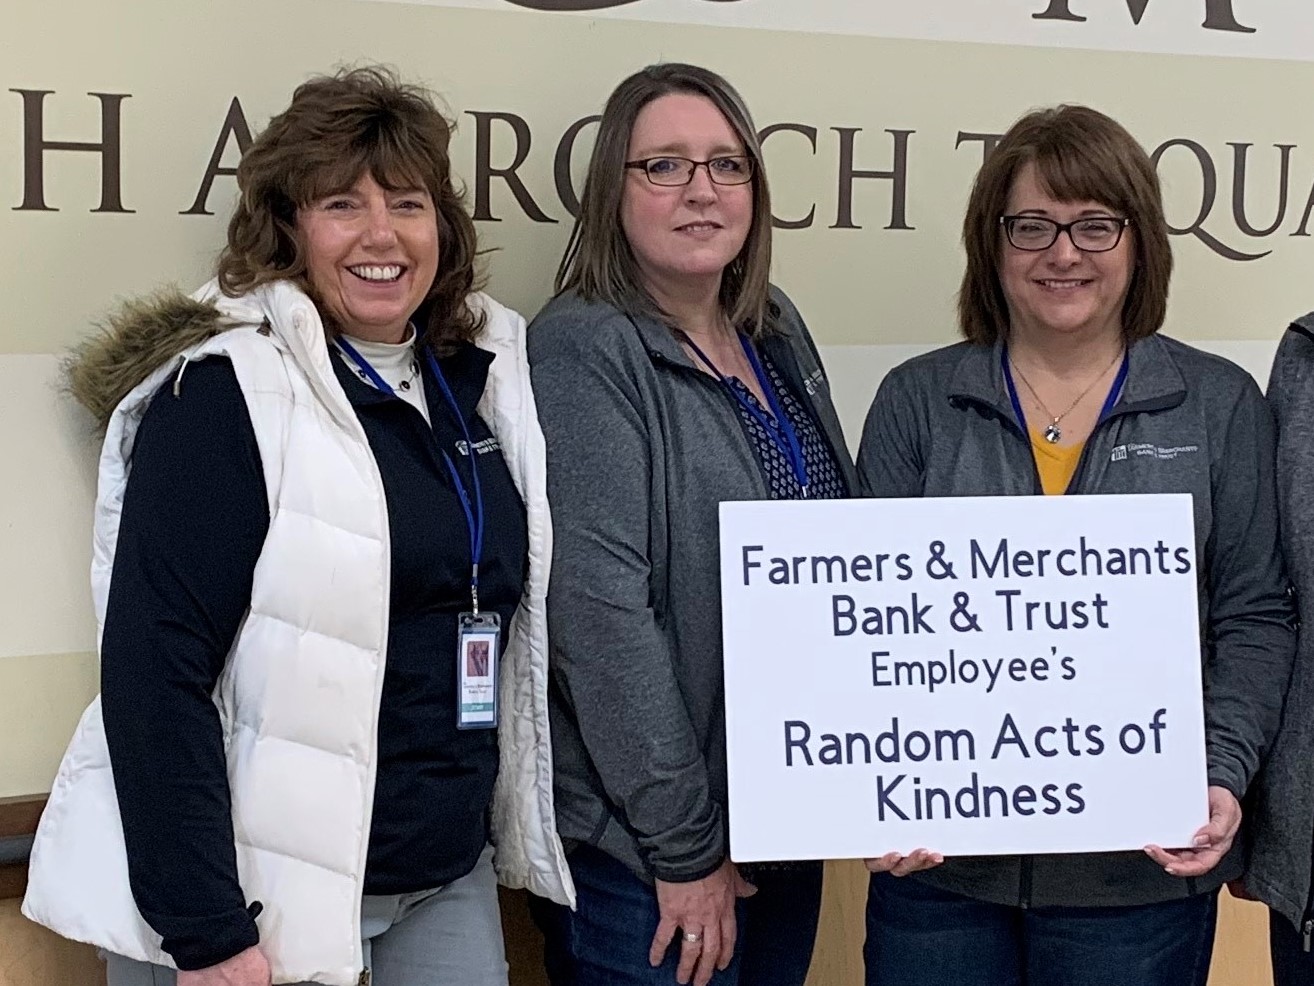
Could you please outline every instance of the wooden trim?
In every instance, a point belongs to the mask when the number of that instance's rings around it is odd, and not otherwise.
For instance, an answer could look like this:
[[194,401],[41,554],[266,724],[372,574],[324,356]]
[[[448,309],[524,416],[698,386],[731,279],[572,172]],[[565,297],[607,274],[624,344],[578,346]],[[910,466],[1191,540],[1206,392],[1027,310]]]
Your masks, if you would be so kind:
[[0,838],[34,834],[41,814],[47,802],[47,794],[0,798]]
[[28,875],[26,865],[18,864],[0,866],[0,900],[20,899],[25,895]]
[[[48,799],[45,794],[0,798],[0,838],[34,834],[40,817]],[[27,863],[17,863],[0,866],[0,900],[20,898],[26,892],[27,876]]]

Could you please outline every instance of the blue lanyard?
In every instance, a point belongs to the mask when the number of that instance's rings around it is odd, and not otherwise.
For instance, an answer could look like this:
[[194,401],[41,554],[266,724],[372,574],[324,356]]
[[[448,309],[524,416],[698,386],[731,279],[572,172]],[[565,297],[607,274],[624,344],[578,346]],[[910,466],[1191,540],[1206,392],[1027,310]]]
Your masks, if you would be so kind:
[[[471,585],[472,610],[476,615],[479,611],[478,592],[479,564],[481,559],[484,529],[484,511],[482,493],[476,459],[477,452],[465,419],[438,362],[426,346],[423,352],[428,366],[453,414],[465,441],[471,468],[473,491],[472,497],[455,464],[445,449],[439,449],[458,493],[468,527],[472,562]],[[359,368],[379,391],[393,397],[397,397],[393,388],[383,379],[366,359],[344,338],[340,336],[334,342]]]
[[810,484],[807,466],[798,437],[789,419],[782,410],[767,374],[747,337],[741,333],[736,334],[764,394],[775,420],[770,420],[753,401],[734,386],[687,334],[682,333],[683,339],[714,374],[740,405],[755,418],[789,463],[804,498],[808,498]]
[[[1129,372],[1129,353],[1125,348],[1121,365],[1097,419],[1097,424],[1104,421],[1114,408],[1124,386]],[[1006,344],[1001,350],[1001,367],[1012,406],[1018,422],[1024,433],[1028,434],[1025,416],[1018,395],[1009,364]]]

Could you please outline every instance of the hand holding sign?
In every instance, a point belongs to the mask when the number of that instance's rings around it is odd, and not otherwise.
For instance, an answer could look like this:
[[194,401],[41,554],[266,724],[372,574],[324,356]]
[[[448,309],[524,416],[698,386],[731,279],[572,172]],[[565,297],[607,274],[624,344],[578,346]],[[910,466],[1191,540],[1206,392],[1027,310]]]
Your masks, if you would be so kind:
[[889,873],[897,877],[901,877],[940,865],[944,860],[943,855],[919,848],[906,856],[893,852],[877,858],[870,858],[863,860],[870,873]]
[[1146,854],[1162,865],[1170,875],[1181,877],[1197,877],[1206,874],[1216,866],[1231,848],[1242,819],[1242,812],[1239,802],[1231,792],[1222,787],[1210,786],[1209,791],[1210,821],[1196,835],[1191,848],[1168,850],[1152,845],[1145,848]]

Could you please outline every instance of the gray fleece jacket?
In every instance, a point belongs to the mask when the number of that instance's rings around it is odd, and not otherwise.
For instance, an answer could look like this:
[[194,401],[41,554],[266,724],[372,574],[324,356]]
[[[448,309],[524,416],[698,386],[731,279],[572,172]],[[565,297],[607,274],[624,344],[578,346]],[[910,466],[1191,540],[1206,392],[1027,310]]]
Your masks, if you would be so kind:
[[1295,662],[1280,729],[1268,761],[1255,786],[1251,807],[1251,850],[1245,881],[1247,888],[1309,936],[1314,936],[1314,908],[1311,904],[1311,853],[1314,848],[1314,316],[1314,312],[1293,323],[1282,339],[1272,369],[1267,395],[1278,427],[1277,478],[1283,550],[1297,600],[1301,626]]
[[[715,381],[693,366],[669,329],[651,319],[631,318],[613,307],[568,294],[557,297],[532,321],[527,337],[532,379],[547,449],[548,493],[553,510],[554,548],[548,611],[552,681],[550,700],[558,829],[564,841],[597,846],[644,878],[678,882],[701,878],[715,870],[728,855],[726,754],[722,669],[718,508],[721,501],[767,499],[768,493],[735,407]],[[772,331],[759,342],[828,439],[852,491],[857,482],[815,347],[798,313],[783,293],[772,289]]]
[[[1254,381],[1237,365],[1157,334],[1131,345],[1127,380],[1116,406],[1087,442],[1068,494],[1189,493],[1193,495],[1199,582],[1208,780],[1243,798],[1276,734],[1295,645],[1293,610],[1279,554],[1272,418]],[[1001,348],[961,343],[914,359],[895,369],[882,383],[867,419],[857,464],[865,493],[882,497],[1041,494],[1029,440],[1016,421],[1001,372]],[[932,885],[983,900],[1023,906],[1131,906],[1178,898],[1213,889],[1241,873],[1241,840],[1210,874],[1194,879],[1173,878],[1141,852],[956,858],[916,877]],[[1176,455],[1126,455],[1126,449],[1138,443],[1176,451]]]

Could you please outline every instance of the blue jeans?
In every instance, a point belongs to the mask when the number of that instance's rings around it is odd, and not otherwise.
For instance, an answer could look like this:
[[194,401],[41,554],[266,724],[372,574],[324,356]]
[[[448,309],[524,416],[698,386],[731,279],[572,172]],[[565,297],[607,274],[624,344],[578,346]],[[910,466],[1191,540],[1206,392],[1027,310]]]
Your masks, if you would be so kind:
[[[569,861],[577,892],[576,912],[531,896],[531,912],[545,936],[545,961],[551,986],[673,986],[679,959],[679,936],[668,952],[662,965],[655,969],[648,964],[649,949],[660,918],[655,891],[613,858],[591,847],[581,847],[571,852]],[[797,864],[787,869],[764,869],[752,877],[759,893],[737,903],[738,942],[730,968],[713,976],[712,986],[802,986],[810,964],[821,904],[822,864]]]
[[866,986],[1140,986],[1205,986],[1212,949],[1217,909],[1217,893],[1134,907],[1044,907],[1028,909],[985,902],[935,889],[912,879],[880,874],[871,879],[867,909]]
[[1285,917],[1270,910],[1269,914],[1270,946],[1273,969],[1274,986],[1314,986],[1314,953],[1305,950],[1301,934]]

